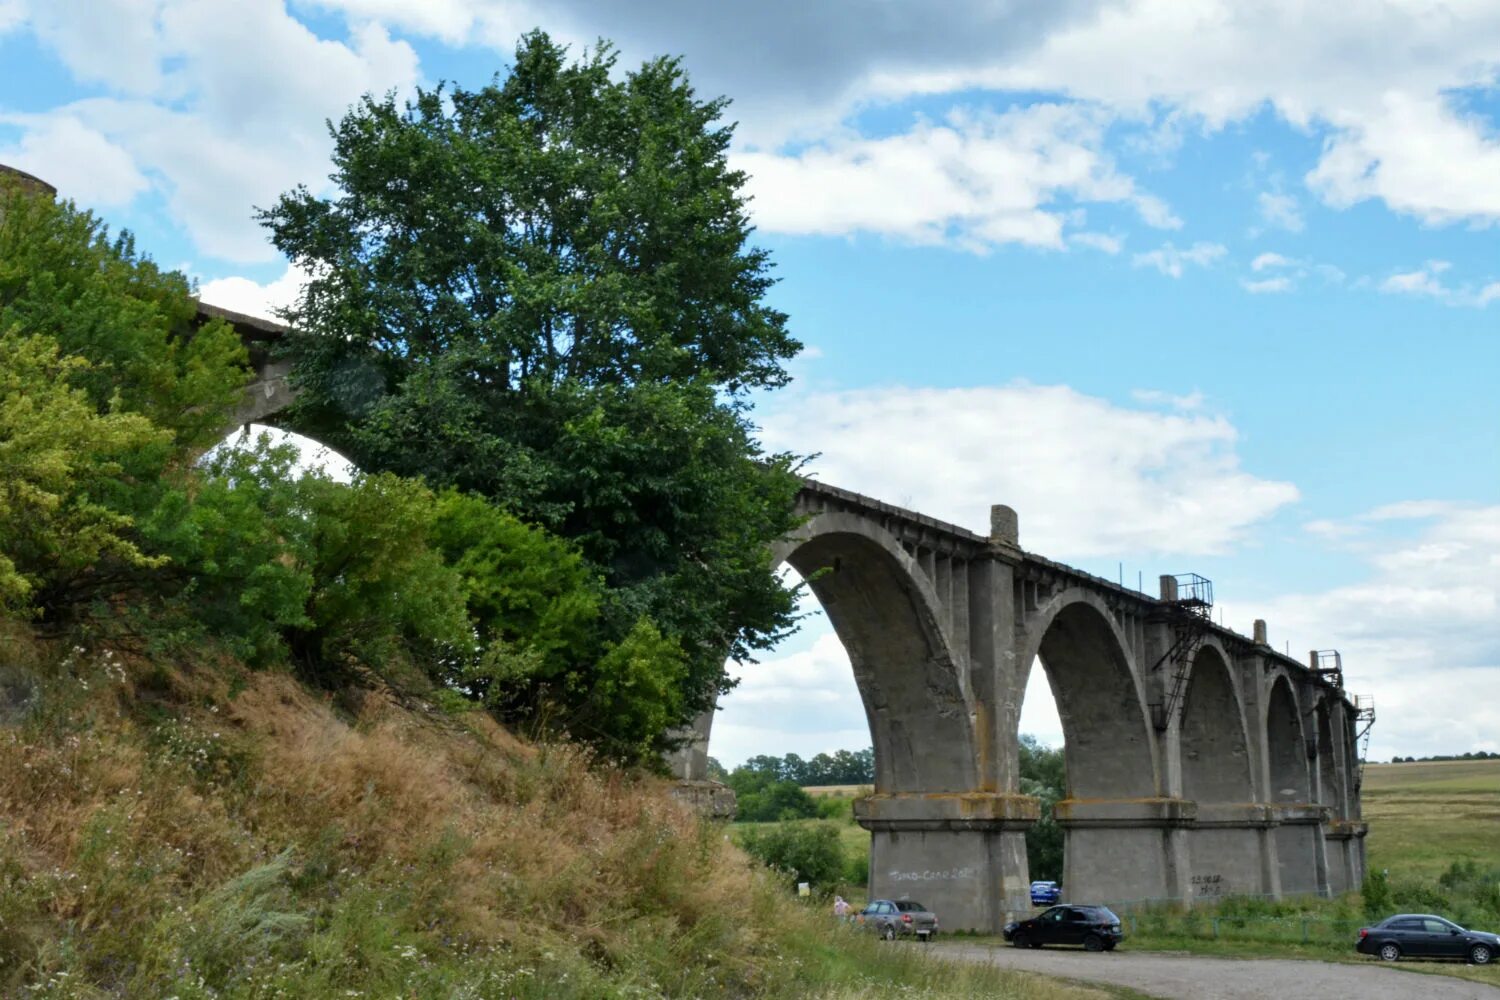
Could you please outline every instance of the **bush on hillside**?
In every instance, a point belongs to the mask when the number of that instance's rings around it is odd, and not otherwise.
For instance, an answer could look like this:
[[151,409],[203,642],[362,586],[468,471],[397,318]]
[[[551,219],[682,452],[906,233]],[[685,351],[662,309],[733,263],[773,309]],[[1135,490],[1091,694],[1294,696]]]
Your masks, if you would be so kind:
[[792,883],[807,882],[824,891],[829,891],[846,876],[848,869],[837,826],[819,821],[815,822],[787,822],[764,828],[750,828],[744,831],[740,845],[752,856],[780,872]]

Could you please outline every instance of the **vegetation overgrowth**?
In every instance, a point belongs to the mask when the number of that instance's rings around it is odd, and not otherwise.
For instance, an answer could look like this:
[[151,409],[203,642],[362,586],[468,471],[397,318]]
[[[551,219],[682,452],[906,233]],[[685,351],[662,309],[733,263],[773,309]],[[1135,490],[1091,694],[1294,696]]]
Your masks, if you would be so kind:
[[947,967],[855,934],[792,898],[781,881],[745,859],[716,826],[672,803],[660,778],[603,764],[576,744],[524,744],[477,710],[449,713],[375,682],[319,692],[282,670],[254,670],[206,650],[170,661],[36,639],[29,626],[11,624],[3,636],[5,721],[0,739],[0,995],[66,1000],[101,1000],[106,996],[205,998],[397,996],[582,998],[855,996],[874,988],[930,997],[1068,995],[1021,976]]

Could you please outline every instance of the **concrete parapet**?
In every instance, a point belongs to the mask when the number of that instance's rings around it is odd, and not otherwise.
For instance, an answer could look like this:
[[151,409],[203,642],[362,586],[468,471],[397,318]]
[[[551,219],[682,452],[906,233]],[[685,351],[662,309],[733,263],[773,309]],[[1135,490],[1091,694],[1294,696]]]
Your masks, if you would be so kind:
[[1040,807],[1037,798],[1021,795],[971,792],[967,793],[879,793],[855,801],[854,808],[856,821],[866,829],[892,831],[980,830],[1026,830],[1040,819]]

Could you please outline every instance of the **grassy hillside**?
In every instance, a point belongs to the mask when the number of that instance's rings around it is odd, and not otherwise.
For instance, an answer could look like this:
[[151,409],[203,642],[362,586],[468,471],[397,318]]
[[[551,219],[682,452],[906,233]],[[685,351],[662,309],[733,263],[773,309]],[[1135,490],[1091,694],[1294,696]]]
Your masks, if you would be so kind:
[[97,650],[49,648],[12,629],[0,638],[0,995],[40,998],[505,997],[853,997],[897,987],[905,996],[1087,996],[1046,980],[941,965],[914,948],[895,948],[849,933],[747,862],[724,834],[671,803],[660,780],[598,765],[571,745],[527,745],[475,712],[452,716],[374,686],[315,693],[284,672],[248,672],[229,660],[162,661]]
[[1389,869],[1393,878],[1398,876],[1435,880],[1455,861],[1469,861],[1500,870],[1500,760],[1485,760],[1366,765],[1362,790],[1363,812],[1371,827],[1366,846],[1371,871]]

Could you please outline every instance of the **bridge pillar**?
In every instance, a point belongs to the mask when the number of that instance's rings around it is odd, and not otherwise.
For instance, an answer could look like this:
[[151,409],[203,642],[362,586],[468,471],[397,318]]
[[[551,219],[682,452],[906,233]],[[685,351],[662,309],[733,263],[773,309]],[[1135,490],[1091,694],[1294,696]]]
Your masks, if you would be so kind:
[[1187,898],[1190,879],[1187,832],[1196,819],[1196,803],[1174,798],[1132,798],[1124,799],[1069,799],[1058,802],[1053,810],[1057,821],[1066,831],[1065,850],[1066,892],[1070,899],[1116,903]]
[[1274,807],[1260,803],[1201,803],[1197,805],[1195,821],[1188,833],[1192,875],[1186,899],[1205,900],[1228,895],[1277,895],[1280,890],[1272,831],[1276,822]]
[[876,794],[855,802],[855,816],[860,825],[871,831],[870,898],[917,899],[938,915],[942,929],[998,932],[1007,920],[1030,908],[1024,832],[1040,818],[1037,800],[1028,796],[986,793]]
[[1301,803],[1278,803],[1273,807],[1276,823],[1274,830],[1279,871],[1280,891],[1285,895],[1330,895],[1324,828],[1331,820],[1331,810],[1315,804]]
[[1361,822],[1346,820],[1330,820],[1322,831],[1327,857],[1329,880],[1329,890],[1333,895],[1360,889],[1364,878],[1364,838],[1367,832],[1367,825]]

